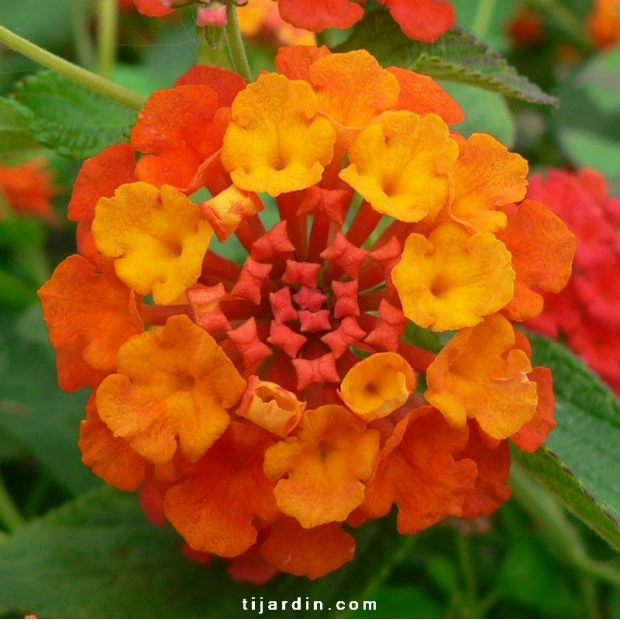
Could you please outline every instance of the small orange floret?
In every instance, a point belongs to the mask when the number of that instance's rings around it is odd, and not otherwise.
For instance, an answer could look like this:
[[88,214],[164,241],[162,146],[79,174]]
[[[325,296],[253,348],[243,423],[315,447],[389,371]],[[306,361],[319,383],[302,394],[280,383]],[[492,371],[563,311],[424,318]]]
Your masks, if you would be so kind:
[[203,203],[201,209],[204,215],[213,228],[220,241],[224,241],[237,230],[239,226],[245,219],[255,215],[264,209],[264,205],[255,194],[242,191],[233,185]]
[[406,403],[409,397],[415,388],[416,379],[411,367],[405,359],[396,353],[386,352],[374,354],[354,365],[343,379],[339,393],[341,398],[350,409],[368,421],[387,416]]
[[248,550],[257,541],[257,526],[264,526],[276,520],[278,513],[273,497],[273,483],[267,479],[262,469],[264,452],[272,443],[269,434],[261,429],[233,421],[225,433],[209,450],[185,479],[168,490],[165,499],[165,515],[194,550],[204,551],[226,557],[235,557]]
[[508,209],[508,225],[506,229],[498,232],[497,236],[505,243],[513,258],[513,266],[516,272],[515,296],[504,312],[511,320],[520,321],[531,319],[539,315],[543,309],[543,297],[532,288],[537,287],[546,291],[557,293],[565,287],[569,280],[572,270],[572,263],[576,249],[576,240],[562,220],[543,204],[532,200],[525,200],[519,206]]
[[157,91],[150,97],[131,133],[131,145],[137,150],[145,153],[137,165],[136,174],[139,179],[157,185],[168,184],[190,193],[205,184],[209,185],[203,169],[210,157],[219,151],[230,116],[228,108],[218,109],[218,95],[207,85],[189,84]]
[[221,156],[224,167],[230,174],[236,186],[246,191],[263,192],[276,196],[282,193],[307,188],[320,181],[324,167],[331,161],[335,139],[335,130],[328,120],[317,116],[317,103],[315,94],[307,83],[291,80],[281,75],[267,74],[261,76],[237,96],[232,107],[233,120],[227,130]]
[[285,437],[290,434],[300,421],[306,404],[298,400],[295,394],[272,382],[260,380],[253,374],[248,382],[247,390],[236,413],[250,420],[259,427],[263,428],[280,437]]
[[527,354],[517,346],[514,328],[502,315],[494,314],[475,327],[464,329],[457,333],[439,353],[427,370],[427,388],[425,398],[441,412],[452,427],[457,428],[463,427],[469,418],[475,418],[484,432],[495,439],[505,439],[518,431],[534,417],[538,405],[537,386],[528,376],[533,370]]
[[462,147],[462,152],[454,167],[454,196],[450,208],[451,216],[457,221],[477,231],[493,232],[506,226],[506,214],[498,208],[523,199],[526,193],[527,184],[528,162],[518,154],[509,152],[506,147],[488,134],[473,134]]
[[156,464],[162,464],[171,460],[177,450],[177,440],[182,453],[191,461],[198,460],[225,430],[230,421],[228,410],[235,405],[243,394],[246,384],[232,363],[212,337],[193,323],[184,314],[169,318],[164,328],[156,328],[128,340],[119,351],[117,374],[109,375],[97,389],[97,408],[102,419],[115,435],[125,438],[135,451]]
[[485,316],[498,311],[513,298],[515,274],[511,264],[512,256],[503,243],[490,233],[471,233],[455,222],[445,222],[437,227],[428,238],[419,234],[411,234],[406,241],[401,261],[393,268],[392,277],[402,303],[405,315],[416,324],[437,331],[453,330],[478,324]]
[[449,180],[448,173],[458,154],[458,144],[450,138],[447,125],[440,117],[432,114],[421,117],[409,111],[398,111],[384,113],[376,122],[363,129],[353,142],[349,151],[350,165],[340,173],[340,177],[363,196],[375,210],[404,222],[418,222],[426,218],[433,219],[445,205],[449,194]]
[[379,432],[365,428],[366,424],[345,408],[337,405],[326,405],[314,410],[306,411],[294,435],[270,448],[265,455],[265,471],[270,479],[279,479],[274,492],[278,506],[282,512],[297,519],[304,528],[311,528],[334,521],[344,521],[353,509],[362,503],[364,496],[364,483],[373,475],[379,448]]
[[382,68],[374,57],[364,49],[344,54],[329,54],[317,60],[310,66],[308,79],[317,97],[319,111],[334,123],[338,132],[338,144],[344,148],[348,147],[356,134],[379,114],[394,108],[397,102],[400,88],[397,79],[388,71]]
[[171,304],[199,279],[202,268],[202,261],[213,233],[211,226],[204,220],[198,207],[185,196],[173,187],[164,185],[161,190],[143,181],[124,185],[118,188],[113,198],[102,198],[99,202],[93,224],[93,232],[98,249],[106,256],[116,259],[114,264],[117,275],[129,286],[142,295],[152,294],[157,304]]

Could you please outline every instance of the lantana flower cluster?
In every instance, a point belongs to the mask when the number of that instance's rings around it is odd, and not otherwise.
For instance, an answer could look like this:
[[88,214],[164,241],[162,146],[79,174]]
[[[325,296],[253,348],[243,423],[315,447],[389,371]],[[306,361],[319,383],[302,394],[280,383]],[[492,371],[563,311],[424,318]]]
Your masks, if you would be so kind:
[[450,516],[472,519],[493,512],[510,496],[508,439],[529,452],[540,446],[554,425],[551,371],[532,366],[530,344],[514,324],[537,316],[543,308],[539,290],[558,292],[570,276],[575,237],[543,203],[525,199],[527,162],[488,134],[459,135],[448,127],[464,118],[459,105],[430,78],[398,67],[382,68],[367,51],[333,54],[326,48],[290,47],[278,52],[275,73],[265,72],[253,84],[224,69],[196,65],[171,88],[155,92],[141,112],[128,143],[116,144],[85,163],[76,182],[68,213],[78,224],[79,253],[66,259],[39,292],[57,357],[60,383],[66,390],[93,387],[79,441],[85,463],[110,484],[127,491],[141,489],[151,510],[170,521],[194,552],[230,558],[233,575],[258,581],[281,571],[316,578],[340,567],[355,555],[355,528],[398,509],[397,530],[412,535]]
[[546,299],[544,312],[528,323],[529,327],[553,337],[562,339],[577,353],[609,384],[616,393],[620,394],[620,313],[620,281],[617,275],[620,270],[620,198],[610,195],[607,182],[603,174],[593,169],[584,168],[576,172],[552,168],[546,175],[533,175],[528,190],[528,197],[546,202],[552,210],[562,218],[578,240],[573,273],[569,283],[559,295],[544,295]]

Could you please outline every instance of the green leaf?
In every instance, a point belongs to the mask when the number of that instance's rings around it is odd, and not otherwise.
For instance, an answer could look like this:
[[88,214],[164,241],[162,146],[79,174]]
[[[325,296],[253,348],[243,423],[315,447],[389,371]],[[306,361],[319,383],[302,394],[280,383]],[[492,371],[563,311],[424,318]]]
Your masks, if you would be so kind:
[[35,306],[39,318],[35,323],[28,312],[17,319],[15,313],[3,312],[0,316],[0,427],[4,434],[12,437],[28,449],[63,488],[74,495],[92,488],[98,481],[82,463],[77,445],[80,420],[84,417],[83,408],[86,397],[85,393],[67,394],[59,389],[56,378],[55,357],[45,334],[46,330],[40,315],[40,310]]
[[[362,606],[363,601],[372,599],[370,592],[410,544],[411,537],[402,537],[395,532],[393,520],[373,521],[356,531],[358,546],[355,560],[336,572],[316,581],[283,575],[266,585],[258,587],[235,582],[226,575],[226,563],[216,560],[208,567],[191,562],[181,552],[182,539],[170,528],[159,529],[147,522],[134,496],[106,487],[97,490],[18,530],[0,546],[0,611],[18,610],[47,617],[154,618],[255,618],[261,616],[250,609],[252,597],[258,602],[278,601],[279,612],[266,612],[266,617],[334,617],[346,613],[336,611],[336,601],[357,601]],[[302,611],[290,610],[290,601],[300,598]],[[312,607],[315,601],[323,602],[323,611],[315,611]],[[281,601],[289,601],[286,610],[281,610]],[[306,600],[311,608],[305,611]],[[244,598],[248,611],[243,609]]]
[[530,334],[534,351],[533,364],[551,367],[553,372],[556,397],[556,418],[559,425],[551,434],[545,447],[530,455],[514,449],[513,455],[524,467],[559,497],[568,508],[614,546],[620,549],[620,488],[617,483],[620,467],[620,401],[602,381],[577,357],[562,345],[538,335]]
[[579,603],[571,589],[568,580],[562,574],[558,565],[539,542],[530,537],[514,539],[501,565],[498,578],[500,591],[503,597],[532,608],[542,610],[551,617],[574,617],[574,612]]
[[38,141],[62,155],[78,159],[83,159],[94,155],[110,145],[126,140],[136,119],[136,112],[109,100],[51,71],[42,71],[35,75],[28,77],[17,86],[14,93],[17,101],[27,108],[32,114],[30,127]]
[[464,84],[442,82],[442,86],[459,104],[465,113],[465,119],[452,127],[466,137],[476,132],[484,132],[492,135],[509,148],[514,146],[516,129],[514,119],[504,97],[500,94],[483,90]]
[[544,93],[540,88],[518,73],[503,57],[473,36],[456,28],[449,31],[433,44],[419,42],[408,38],[386,10],[378,10],[369,14],[355,26],[349,39],[335,51],[348,51],[358,49],[366,49],[384,66],[396,65],[429,75],[437,79],[467,84],[533,103],[558,106],[557,99]]
[[13,100],[5,98],[0,98],[0,158],[13,157],[25,152],[29,152],[33,150],[41,148],[34,135],[30,127],[30,114],[28,110]]
[[564,152],[576,166],[589,166],[598,169],[605,175],[620,178],[620,159],[618,155],[618,146],[620,142],[620,48],[613,48],[611,51],[597,55],[590,61],[582,65],[562,83],[559,94],[563,103],[554,120],[560,143]]

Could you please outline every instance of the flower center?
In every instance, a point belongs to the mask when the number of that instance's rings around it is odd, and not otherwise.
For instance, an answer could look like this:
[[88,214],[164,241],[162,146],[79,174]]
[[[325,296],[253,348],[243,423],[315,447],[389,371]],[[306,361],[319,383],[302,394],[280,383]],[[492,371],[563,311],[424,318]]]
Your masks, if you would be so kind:
[[273,380],[298,394],[314,385],[338,384],[351,366],[359,360],[357,353],[361,350],[367,353],[397,349],[405,321],[400,309],[385,300],[385,290],[377,294],[376,286],[387,279],[392,265],[390,254],[384,247],[377,251],[369,251],[352,244],[340,231],[330,234],[321,251],[309,250],[310,260],[300,260],[295,247],[289,240],[286,224],[282,223],[256,238],[236,282],[218,306],[232,328],[225,331],[230,343],[227,351],[233,360],[237,352],[246,375],[256,374],[263,380]]

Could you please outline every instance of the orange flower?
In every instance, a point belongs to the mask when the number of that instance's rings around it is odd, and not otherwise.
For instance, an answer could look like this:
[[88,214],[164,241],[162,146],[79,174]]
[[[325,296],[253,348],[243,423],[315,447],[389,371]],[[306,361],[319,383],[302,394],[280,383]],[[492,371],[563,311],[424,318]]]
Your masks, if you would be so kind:
[[5,200],[11,208],[18,212],[34,214],[42,217],[50,222],[55,222],[57,218],[52,205],[52,198],[56,192],[53,183],[54,175],[46,158],[39,157],[22,164],[10,166],[0,165],[0,200]]
[[411,367],[403,357],[395,353],[377,353],[359,362],[351,368],[341,383],[340,395],[345,404],[353,411],[368,421],[387,416],[406,403],[415,387],[416,379]]
[[335,132],[331,124],[325,119],[316,116],[317,110],[316,97],[307,84],[275,75],[264,75],[237,97],[232,107],[233,121],[228,130],[222,154],[223,164],[237,186],[248,191],[267,192],[274,196],[314,185],[320,180],[324,165],[329,162],[332,156]]
[[570,277],[572,264],[576,246],[575,238],[561,219],[552,213],[544,204],[526,199],[520,206],[507,209],[508,225],[505,230],[498,232],[498,236],[506,245],[512,256],[512,263],[516,273],[514,298],[506,308],[505,313],[511,320],[522,321],[538,316],[543,309],[543,297],[533,289],[536,287],[548,292],[559,293],[566,285]]
[[475,230],[493,232],[506,226],[507,216],[499,208],[523,199],[526,192],[526,177],[528,170],[528,164],[519,154],[508,152],[508,149],[488,134],[473,134],[461,148],[461,154],[454,167],[454,196],[450,206],[451,215],[458,222]]
[[496,439],[504,439],[512,435],[533,418],[537,408],[537,385],[527,376],[532,370],[529,358],[525,352],[515,346],[516,340],[514,328],[503,316],[494,314],[475,327],[464,329],[457,333],[438,355],[427,371],[428,388],[424,397],[441,412],[452,427],[461,428],[466,424],[467,418],[475,418],[484,432]]
[[284,389],[274,382],[261,381],[255,376],[251,376],[246,392],[238,410],[238,414],[249,419],[258,426],[267,430],[280,437],[285,437],[290,434],[299,422],[303,414],[305,407],[304,403],[300,402],[294,393]]
[[512,256],[503,244],[490,233],[476,233],[471,235],[457,223],[447,222],[436,227],[428,238],[419,234],[412,234],[407,238],[401,260],[393,270],[393,280],[402,302],[405,315],[417,324],[438,331],[458,329],[478,324],[484,317],[501,309],[512,299],[514,291],[514,272],[511,265]]
[[124,438],[137,453],[157,464],[162,464],[171,460],[177,449],[177,440],[182,454],[191,461],[199,459],[225,430],[230,421],[228,410],[236,404],[245,389],[245,382],[213,338],[192,323],[185,315],[171,317],[162,329],[149,331],[128,340],[118,352],[118,372],[105,378],[97,390],[97,407],[100,417],[115,435]]
[[432,114],[422,117],[406,111],[385,113],[378,121],[362,130],[352,144],[349,151],[350,165],[340,173],[340,177],[363,196],[376,211],[406,222],[417,222],[426,218],[433,219],[444,206],[448,198],[449,186],[448,173],[458,154],[457,144],[449,136],[448,128],[440,118]]
[[117,276],[140,294],[145,295],[152,293],[156,303],[167,304],[174,302],[187,288],[195,283],[199,277],[203,258],[212,235],[212,227],[201,218],[198,208],[182,194],[171,186],[164,185],[161,190],[147,183],[139,182],[124,185],[117,189],[113,198],[103,198],[99,201],[93,225],[93,231],[98,249],[105,255],[116,259],[114,265]]
[[588,18],[587,25],[591,36],[599,47],[603,48],[615,44],[620,38],[620,2],[617,0],[596,0],[595,6]]
[[305,528],[312,528],[329,522],[345,520],[352,510],[361,504],[364,498],[364,483],[373,475],[379,446],[378,431],[366,430],[366,425],[342,406],[328,405],[314,410],[306,411],[294,436],[271,447],[265,452],[265,471],[269,478],[278,480],[274,492],[277,504],[283,513],[293,517]]

